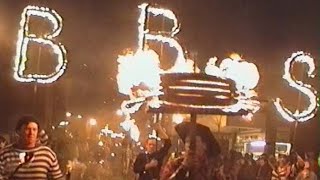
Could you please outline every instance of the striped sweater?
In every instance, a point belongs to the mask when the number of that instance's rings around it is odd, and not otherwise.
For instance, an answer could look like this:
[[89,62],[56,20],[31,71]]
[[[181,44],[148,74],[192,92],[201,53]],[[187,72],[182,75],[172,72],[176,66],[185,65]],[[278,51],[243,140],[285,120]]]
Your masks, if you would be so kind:
[[[63,177],[63,175],[59,167],[56,155],[49,147],[45,146],[41,146],[28,150],[23,150],[15,148],[13,145],[9,145],[0,151],[0,180],[14,179],[17,180],[30,180],[59,179]],[[20,167],[17,169],[18,165]]]

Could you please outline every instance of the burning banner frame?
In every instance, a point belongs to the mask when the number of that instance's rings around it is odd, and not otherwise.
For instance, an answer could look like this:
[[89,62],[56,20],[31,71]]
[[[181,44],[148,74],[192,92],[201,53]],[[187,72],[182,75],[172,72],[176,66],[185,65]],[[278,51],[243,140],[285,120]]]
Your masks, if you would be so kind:
[[[219,60],[215,57],[210,59],[204,73],[194,72],[195,66],[193,61],[185,58],[183,49],[179,43],[174,37],[180,30],[176,16],[171,10],[152,7],[148,4],[144,3],[139,6],[141,12],[138,21],[139,25],[138,48],[136,52],[130,52],[124,55],[118,56],[118,72],[117,79],[119,92],[130,97],[121,104],[121,109],[126,119],[120,124],[124,129],[130,132],[130,136],[136,141],[138,141],[140,132],[135,124],[135,120],[131,119],[131,115],[140,109],[145,103],[151,112],[164,113],[191,113],[214,114],[237,115],[246,115],[250,116],[260,109],[260,103],[253,98],[258,96],[254,89],[258,83],[259,79],[259,74],[258,69],[255,64],[246,62],[239,55],[235,54],[226,59],[222,60],[219,66],[215,63]],[[154,41],[162,43],[166,43],[171,47],[177,49],[177,57],[175,63],[170,69],[166,70],[160,68],[160,60],[158,54],[153,50],[146,48],[146,41]],[[172,20],[174,25],[169,33],[151,32],[147,27],[147,18],[150,14],[154,16],[161,15],[166,18]],[[209,102],[208,104],[194,103],[200,100]],[[179,99],[186,102],[176,101],[168,101],[168,99]],[[211,101],[207,98],[214,97]]]

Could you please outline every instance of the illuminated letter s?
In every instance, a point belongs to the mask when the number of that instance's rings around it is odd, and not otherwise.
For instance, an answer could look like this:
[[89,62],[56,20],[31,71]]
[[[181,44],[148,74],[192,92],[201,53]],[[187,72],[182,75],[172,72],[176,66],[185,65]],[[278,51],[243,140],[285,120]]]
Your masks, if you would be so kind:
[[308,97],[309,99],[310,104],[307,109],[300,113],[297,109],[295,113],[293,113],[283,106],[280,98],[277,98],[275,102],[274,103],[278,111],[282,116],[282,117],[291,122],[295,121],[302,122],[306,121],[314,117],[315,114],[317,110],[317,98],[316,96],[317,92],[313,89],[311,85],[305,84],[302,82],[297,80],[292,76],[290,71],[292,67],[295,62],[307,63],[309,67],[307,74],[308,74],[308,77],[314,77],[314,75],[312,75],[315,70],[315,66],[314,59],[309,56],[310,55],[303,53],[305,52],[299,52],[292,54],[292,56],[285,61],[285,66],[283,78],[287,81],[288,81],[289,85],[297,89]]

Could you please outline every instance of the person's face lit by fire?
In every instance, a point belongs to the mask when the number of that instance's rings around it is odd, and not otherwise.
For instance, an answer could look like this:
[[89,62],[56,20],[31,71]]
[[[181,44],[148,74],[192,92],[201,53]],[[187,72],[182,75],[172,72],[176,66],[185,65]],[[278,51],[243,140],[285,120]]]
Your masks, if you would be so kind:
[[192,142],[192,141],[190,137],[187,137],[185,141],[185,156],[183,164],[187,167],[196,169],[201,168],[206,159],[206,154],[207,147],[200,136],[196,136],[194,140],[196,142]]
[[185,143],[185,147],[186,153],[190,153],[194,154],[193,153],[197,156],[203,156],[205,153],[207,149],[207,148],[206,144],[205,144],[200,136],[196,136],[195,139],[195,147],[190,147],[193,146],[191,140],[191,138],[189,137],[186,138]]
[[26,148],[31,148],[35,147],[37,142],[38,136],[38,127],[37,123],[31,122],[27,124],[22,126],[18,132],[20,137],[20,144]]
[[146,146],[146,151],[151,154],[152,153],[156,151],[156,147],[157,143],[156,144],[156,139],[149,139],[146,141],[145,148]]

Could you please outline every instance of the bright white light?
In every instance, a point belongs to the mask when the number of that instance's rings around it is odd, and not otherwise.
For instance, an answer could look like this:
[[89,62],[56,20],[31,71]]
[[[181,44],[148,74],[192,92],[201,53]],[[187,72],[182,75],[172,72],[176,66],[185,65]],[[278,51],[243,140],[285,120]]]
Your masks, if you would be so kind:
[[161,70],[159,66],[160,60],[159,62],[159,57],[155,51],[151,50],[147,50],[143,51],[139,51],[134,54],[128,54],[124,56],[119,56],[117,60],[119,64],[118,67],[118,71],[117,80],[120,93],[131,96],[134,96],[132,88],[141,84],[145,85],[146,87],[150,88],[150,91],[159,91],[160,87],[160,76]]
[[157,136],[157,134],[155,130],[152,130],[152,133],[148,135],[148,138],[155,139],[158,141],[162,140],[161,139],[161,138]]
[[70,123],[67,121],[61,121],[59,124],[59,126],[66,126]]
[[78,115],[77,118],[80,119],[83,117],[80,115]]
[[90,119],[89,120],[89,125],[93,126],[97,125],[97,120],[93,118],[92,118]]
[[234,80],[236,84],[237,89],[240,90],[245,90],[254,89],[257,85],[260,79],[259,72],[256,65],[252,63],[250,63],[241,58],[240,56],[236,54],[232,54],[230,58],[224,59],[221,63],[219,67],[219,69],[221,69],[223,75],[221,76],[223,77]]
[[135,123],[135,120],[133,119],[127,119],[121,123],[120,122],[120,126],[126,131],[129,131],[131,139],[132,139],[137,142],[139,141],[140,133],[139,129]]
[[115,157],[115,153],[111,153],[111,156],[114,157]]
[[238,97],[234,97],[239,101],[235,104],[230,106],[217,107],[225,112],[236,112],[242,109],[248,111],[250,115],[246,117],[248,118],[254,113],[260,109],[260,105],[259,101],[252,99],[257,96],[257,93],[253,90],[257,85],[259,81],[260,77],[258,69],[256,65],[252,63],[247,62],[246,60],[242,59],[240,55],[234,53],[230,55],[230,58],[223,59],[219,66],[217,64],[217,57],[210,58],[205,69],[206,74],[219,77],[223,79],[230,79],[235,82],[237,91]]
[[140,133],[138,126],[134,124],[130,129],[130,136],[134,141],[138,142],[139,141]]
[[106,137],[110,136],[112,138],[120,138],[122,139],[126,136],[122,133],[116,133],[109,129],[108,125],[106,125],[105,128],[101,129],[100,135],[105,135]]
[[66,117],[71,117],[73,115],[69,112],[66,112]]
[[179,124],[183,122],[184,118],[181,114],[173,114],[172,118],[172,122],[176,124]]
[[230,93],[230,90],[227,90],[219,88],[212,88],[200,87],[192,86],[194,87],[190,86],[169,86],[169,89],[188,90],[197,90],[206,91],[217,92],[221,92]]
[[104,162],[104,160],[100,160],[99,163],[99,164],[103,164]]
[[[130,135],[133,140],[138,141],[140,134],[138,127],[134,123],[131,119],[130,115],[140,109],[141,105],[146,101],[146,97],[151,97],[156,96],[160,94],[160,76],[159,59],[157,54],[152,50],[147,50],[143,51],[139,51],[134,54],[128,54],[125,56],[119,56],[118,61],[119,62],[117,80],[120,93],[127,95],[131,98],[127,101],[123,101],[120,111],[126,120],[121,125],[126,131],[130,131]],[[134,89],[135,87],[139,87],[135,91]],[[144,86],[141,88],[138,86],[142,85]]]
[[101,140],[100,142],[99,140],[98,145],[102,147],[104,144]]
[[118,109],[116,112],[116,113],[118,116],[122,116],[123,115],[123,111],[122,113],[121,109]]
[[[24,82],[52,83],[62,76],[67,66],[66,51],[63,45],[59,43],[54,42],[53,39],[59,35],[62,29],[62,19],[59,14],[54,11],[44,7],[31,6],[27,6],[21,15],[20,28],[18,33],[18,37],[16,49],[16,53],[14,71],[14,77],[17,81]],[[26,68],[26,63],[28,60],[27,56],[28,46],[29,42],[35,42],[41,45],[47,45],[52,48],[54,53],[57,57],[58,64],[55,68],[55,72],[48,75],[34,74],[23,74]],[[31,16],[36,16],[41,17],[50,21],[53,25],[53,29],[51,33],[43,35],[42,37],[29,33],[29,21]]]
[[299,110],[296,110],[295,113],[292,112],[288,109],[283,106],[280,98],[277,98],[274,104],[277,110],[281,115],[285,119],[290,122],[298,121],[299,122],[304,122],[309,120],[314,117],[316,112],[317,112],[317,92],[312,86],[308,84],[304,84],[303,82],[298,80],[293,76],[291,71],[292,67],[295,62],[305,63],[307,64],[309,68],[307,72],[308,77],[313,78],[314,76],[313,74],[315,70],[315,65],[314,60],[310,55],[305,53],[301,51],[300,51],[296,53],[293,53],[291,57],[286,60],[285,65],[283,78],[284,79],[288,82],[290,86],[295,88],[299,90],[299,91],[307,96],[310,103],[306,110],[299,112]]
[[254,142],[250,142],[251,147],[252,146],[259,147],[263,147],[267,144],[266,143],[265,141],[252,141]]

